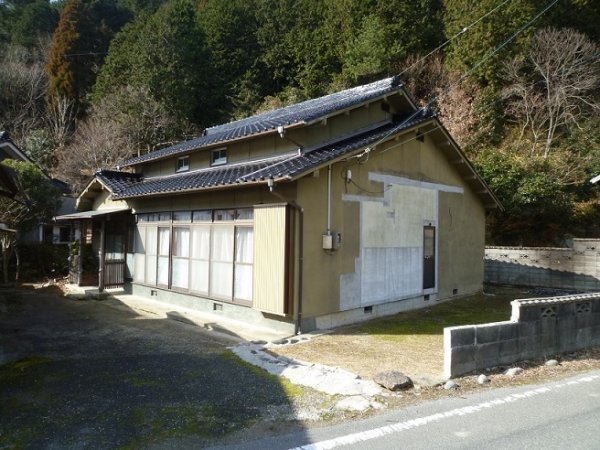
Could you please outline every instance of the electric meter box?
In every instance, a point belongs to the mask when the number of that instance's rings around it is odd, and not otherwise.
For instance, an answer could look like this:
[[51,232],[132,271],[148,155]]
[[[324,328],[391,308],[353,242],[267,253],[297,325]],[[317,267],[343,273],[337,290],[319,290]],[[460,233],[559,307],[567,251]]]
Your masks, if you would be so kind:
[[341,233],[332,230],[329,234],[323,234],[323,249],[328,250],[335,250],[341,246]]

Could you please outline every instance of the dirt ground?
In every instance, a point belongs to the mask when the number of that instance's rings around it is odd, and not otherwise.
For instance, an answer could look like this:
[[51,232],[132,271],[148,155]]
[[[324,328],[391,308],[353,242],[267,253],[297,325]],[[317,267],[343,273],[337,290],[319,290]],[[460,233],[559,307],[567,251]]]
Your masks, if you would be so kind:
[[[371,379],[378,371],[390,369],[402,372],[413,380],[416,387],[405,393],[403,402],[414,394],[424,397],[444,395],[454,395],[443,389],[443,335],[440,330],[396,336],[389,336],[384,333],[366,333],[372,326],[360,324],[341,328],[303,340],[299,344],[278,346],[268,348],[272,353],[299,360],[342,368],[357,374],[364,379]],[[461,391],[518,384],[542,382],[553,378],[570,376],[576,373],[600,368],[600,348],[593,348],[560,355],[553,355],[546,359],[557,359],[559,366],[546,366],[544,358],[521,361],[509,366],[492,367],[485,371],[465,375],[455,379]],[[495,292],[491,296],[505,296],[509,299],[537,297],[537,292],[520,289],[503,287],[488,290]],[[502,374],[508,367],[520,367],[525,370],[521,375],[509,377]],[[480,385],[476,379],[482,372],[492,380],[490,384]],[[420,314],[433,314],[435,308],[421,310]],[[510,316],[510,307],[506,307],[506,317],[496,320],[508,320]],[[444,319],[435,318],[438,323]],[[400,313],[397,320],[402,320]]]

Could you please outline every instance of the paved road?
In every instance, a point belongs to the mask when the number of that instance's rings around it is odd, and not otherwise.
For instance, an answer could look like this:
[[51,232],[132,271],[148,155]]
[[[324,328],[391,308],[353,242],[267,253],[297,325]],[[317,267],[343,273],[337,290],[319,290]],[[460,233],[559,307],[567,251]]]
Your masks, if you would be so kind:
[[251,450],[266,449],[272,450],[281,449],[313,450],[347,448],[377,450],[400,449],[404,450],[439,449],[447,450],[458,449],[486,450],[525,449],[585,449],[596,450],[600,448],[597,426],[600,421],[600,372],[595,371],[572,378],[537,386],[530,385],[513,388],[489,389],[464,397],[426,403],[417,406],[385,414],[363,421],[348,423],[326,429],[314,429],[304,433],[252,441],[229,447],[215,447],[221,449]]
[[286,415],[291,409],[290,401],[276,378],[264,375],[235,358],[225,348],[233,342],[188,325],[169,320],[153,320],[113,301],[75,300],[28,291],[0,288],[0,449],[76,449],[201,448],[226,435],[232,435],[253,423]]

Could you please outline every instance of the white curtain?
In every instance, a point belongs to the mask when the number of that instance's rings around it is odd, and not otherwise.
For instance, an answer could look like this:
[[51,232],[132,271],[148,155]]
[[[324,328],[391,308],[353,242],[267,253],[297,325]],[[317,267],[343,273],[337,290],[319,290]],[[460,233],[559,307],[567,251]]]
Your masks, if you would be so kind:
[[234,241],[234,226],[213,226],[212,243],[212,255],[210,268],[211,292],[212,296],[231,299],[233,292],[233,273]]
[[137,227],[134,232],[134,268],[133,273],[135,282],[143,283],[145,274],[145,250],[144,243],[146,236],[146,227]]
[[191,265],[191,270],[192,272],[190,289],[193,291],[207,295],[208,295],[209,291],[209,262],[201,260],[192,260]]
[[240,227],[236,229],[236,253],[235,258],[236,264],[235,268],[234,289],[234,298],[252,301],[253,253],[253,228],[247,227]]
[[187,289],[189,282],[189,267],[190,231],[188,227],[175,227],[173,230],[173,250],[172,273],[172,287]]
[[253,228],[247,227],[240,227],[236,229],[236,262],[240,262],[252,264],[253,262]]
[[157,276],[156,283],[162,285],[167,286],[169,281],[169,242],[170,232],[169,228],[163,227],[159,227],[158,234],[159,232],[158,241],[159,256],[158,259]]
[[192,226],[192,252],[190,290],[206,295],[209,295],[209,267],[211,227],[210,225]]
[[185,227],[175,227],[174,230],[174,244],[173,255],[175,256],[187,258],[189,257],[190,243],[190,232],[189,228]]
[[212,245],[212,261],[233,262],[234,236],[234,226],[216,226],[213,228]]
[[156,279],[157,259],[156,257],[158,245],[157,247],[158,235],[158,228],[154,227],[146,227],[146,272],[145,283],[152,285],[156,285]]
[[192,258],[195,259],[208,260],[210,253],[210,231],[211,227],[208,225],[201,226],[194,226],[192,229]]

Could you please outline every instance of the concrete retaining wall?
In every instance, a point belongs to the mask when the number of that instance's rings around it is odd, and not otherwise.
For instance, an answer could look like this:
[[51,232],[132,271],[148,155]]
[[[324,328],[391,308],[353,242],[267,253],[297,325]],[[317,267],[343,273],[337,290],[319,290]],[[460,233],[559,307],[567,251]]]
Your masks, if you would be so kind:
[[468,326],[450,327],[444,329],[444,377],[451,378],[473,371],[501,365],[507,365],[525,359],[540,357],[547,357],[566,352],[600,345],[600,293],[548,298],[519,300],[512,301],[512,315],[510,321]]
[[573,239],[573,248],[534,248],[512,247],[487,247],[485,253],[485,281],[489,283],[515,285],[537,286],[584,291],[600,291],[600,240],[592,239]]

